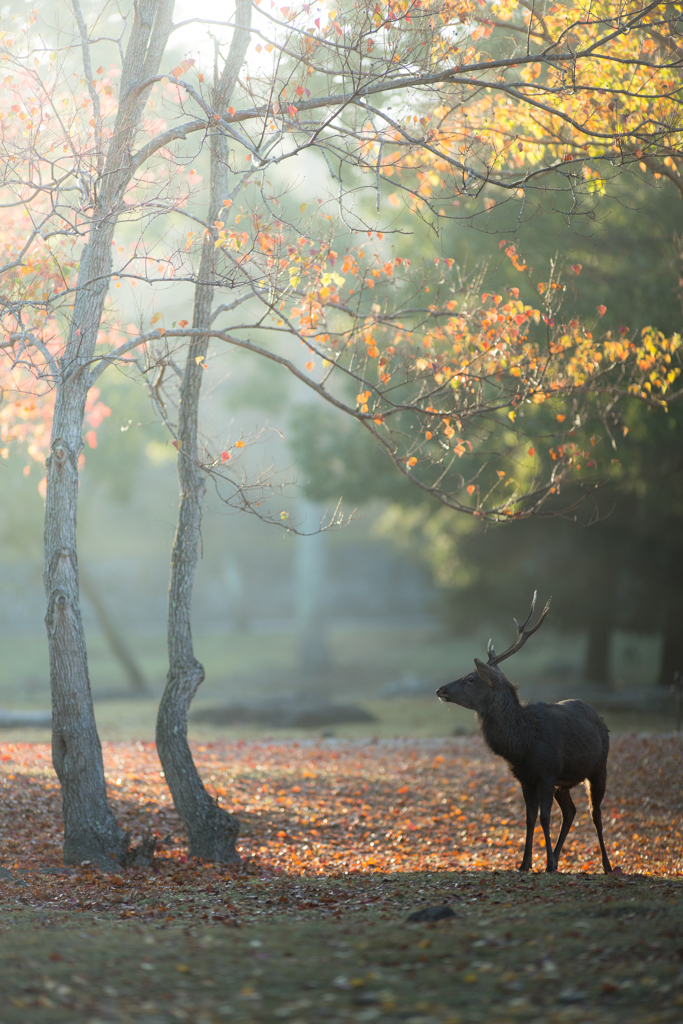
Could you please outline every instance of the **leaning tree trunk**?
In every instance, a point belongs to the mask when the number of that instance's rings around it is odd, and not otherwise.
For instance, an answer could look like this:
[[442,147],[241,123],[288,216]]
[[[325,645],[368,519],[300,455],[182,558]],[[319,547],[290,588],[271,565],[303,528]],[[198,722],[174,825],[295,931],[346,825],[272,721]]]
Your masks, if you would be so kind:
[[[219,807],[207,792],[195,767],[187,739],[187,717],[190,704],[204,677],[204,669],[194,656],[191,629],[191,598],[198,553],[205,480],[199,457],[198,414],[204,362],[209,344],[208,336],[195,336],[190,342],[180,390],[178,433],[178,471],[180,494],[179,520],[172,553],[168,613],[169,671],[167,685],[159,707],[156,734],[157,747],[167,783],[189,839],[189,855],[216,862],[234,862],[240,859],[235,847],[240,824],[235,818]],[[226,110],[249,44],[250,0],[238,0],[235,20],[237,25],[220,81],[214,91],[214,108],[218,113]],[[210,327],[216,254],[213,234],[207,231],[202,250],[193,311],[193,329]],[[211,136],[211,166],[210,197],[206,223],[213,226],[220,219],[228,183],[228,149],[226,137],[217,131]]]
[[[118,825],[108,805],[101,747],[96,728],[88,671],[86,645],[80,609],[77,546],[78,459],[82,448],[82,425],[89,384],[88,379],[112,269],[112,242],[125,188],[130,179],[130,154],[148,90],[137,91],[135,87],[157,72],[171,28],[173,0],[140,0],[135,9],[135,17],[122,69],[120,107],[102,170],[100,196],[94,211],[90,235],[82,253],[71,326],[56,382],[55,406],[47,468],[47,482],[44,539],[44,578],[47,602],[46,623],[48,635],[52,700],[52,750],[54,767],[61,784],[64,821],[64,862],[72,864],[86,860],[105,868],[127,863],[127,836]],[[74,2],[77,20],[82,23],[79,6]]]
[[117,625],[111,616],[102,598],[97,584],[81,566],[80,573],[81,588],[93,609],[97,618],[99,625],[112,653],[123,669],[133,692],[143,696],[148,694],[148,687],[143,673]]

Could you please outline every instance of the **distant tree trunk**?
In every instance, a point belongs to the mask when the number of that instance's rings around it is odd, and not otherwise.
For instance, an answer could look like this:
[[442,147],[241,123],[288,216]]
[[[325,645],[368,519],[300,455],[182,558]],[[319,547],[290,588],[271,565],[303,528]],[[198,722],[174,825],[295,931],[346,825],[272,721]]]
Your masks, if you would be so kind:
[[[77,542],[78,459],[83,445],[82,428],[88,389],[88,371],[93,357],[112,270],[112,239],[122,207],[121,197],[131,177],[130,154],[149,89],[137,90],[133,87],[157,73],[172,25],[173,0],[140,0],[136,8],[121,75],[121,99],[115,127],[105,158],[100,181],[101,186],[88,240],[81,255],[71,324],[56,382],[55,405],[47,470],[44,541],[44,579],[47,603],[46,622],[49,648],[52,707],[52,757],[61,786],[64,823],[64,862],[77,865],[85,860],[109,869],[127,862],[128,838],[116,821],[107,802],[102,753],[95,722],[88,671],[86,646],[80,608]],[[83,24],[79,4],[74,0],[75,18]]]
[[611,618],[599,616],[590,624],[587,635],[587,642],[583,674],[585,680],[596,683],[605,684],[611,681],[610,660],[613,625]]
[[[320,676],[331,668],[332,658],[327,627],[327,618],[324,599],[324,583],[326,575],[325,554],[325,532],[296,538],[296,591],[301,684],[298,691],[303,695],[320,697]],[[322,510],[316,503],[304,501],[301,506],[305,516],[305,530],[315,531],[318,527]]]
[[246,590],[239,566],[235,559],[230,558],[224,565],[222,575],[225,587],[228,592],[234,625],[238,632],[245,633],[250,632],[250,612],[247,602]]
[[587,681],[607,686],[611,681],[611,642],[615,624],[615,607],[617,596],[618,572],[617,551],[609,551],[604,560],[594,563],[594,575],[586,582],[591,589],[587,606],[596,609],[589,620],[587,632],[587,643],[583,674],[583,678]]
[[[194,336],[190,342],[180,390],[178,433],[180,443],[177,462],[180,492],[179,519],[172,553],[168,613],[169,672],[166,688],[159,707],[156,734],[157,747],[174,803],[189,837],[189,855],[216,862],[234,862],[240,859],[235,847],[239,826],[238,820],[219,807],[206,790],[195,767],[187,739],[187,715],[192,700],[204,677],[204,669],[194,656],[191,629],[191,597],[197,561],[205,483],[200,461],[198,435],[198,410],[204,371],[203,366],[209,343],[208,336]],[[220,81],[214,84],[213,108],[220,112],[227,108],[248,48],[251,16],[251,0],[238,0],[235,15],[236,27]],[[206,223],[211,226],[219,219],[228,190],[228,149],[226,137],[217,130],[211,136],[211,173],[209,206]],[[208,230],[202,250],[194,303],[193,328],[208,328],[211,322],[215,255],[213,234]]]
[[132,689],[139,694],[143,694],[148,690],[145,678],[124,638],[110,614],[100,594],[99,588],[93,579],[85,572],[81,565],[80,578],[83,591],[94,610],[100,627],[113,654],[123,668]]
[[675,672],[683,672],[683,589],[672,589],[669,593],[665,606],[663,630],[663,645],[657,684],[668,687],[672,684]]

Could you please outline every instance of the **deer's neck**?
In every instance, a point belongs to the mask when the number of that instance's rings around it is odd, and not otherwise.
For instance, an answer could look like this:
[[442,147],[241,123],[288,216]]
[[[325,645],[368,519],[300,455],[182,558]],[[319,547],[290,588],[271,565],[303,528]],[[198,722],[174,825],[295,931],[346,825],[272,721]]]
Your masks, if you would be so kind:
[[484,739],[493,752],[512,763],[524,758],[529,737],[529,727],[525,707],[521,704],[516,690],[512,685],[508,685],[492,693],[487,705],[478,715]]

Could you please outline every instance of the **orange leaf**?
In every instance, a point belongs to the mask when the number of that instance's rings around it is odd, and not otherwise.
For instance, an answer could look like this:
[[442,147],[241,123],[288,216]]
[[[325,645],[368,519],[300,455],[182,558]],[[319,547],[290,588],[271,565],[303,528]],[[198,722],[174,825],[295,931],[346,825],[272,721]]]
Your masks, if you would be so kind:
[[467,488],[467,490],[468,494],[472,495],[473,494],[475,490],[475,486],[471,484]]

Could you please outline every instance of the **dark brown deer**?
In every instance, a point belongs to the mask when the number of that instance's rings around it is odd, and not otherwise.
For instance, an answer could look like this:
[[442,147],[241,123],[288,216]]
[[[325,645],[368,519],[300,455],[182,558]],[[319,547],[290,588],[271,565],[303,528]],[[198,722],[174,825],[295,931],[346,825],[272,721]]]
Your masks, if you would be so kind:
[[[604,873],[612,873],[603,838],[600,806],[606,789],[606,771],[609,746],[608,729],[593,707],[580,700],[568,700],[551,704],[542,702],[529,704],[520,702],[516,688],[497,667],[500,662],[517,652],[544,621],[550,606],[549,600],[536,625],[527,629],[534,612],[537,596],[535,592],[529,615],[521,626],[515,621],[519,633],[512,645],[500,655],[495,654],[493,643],[489,640],[487,664],[475,658],[476,671],[437,689],[437,696],[442,700],[476,711],[485,741],[492,751],[506,760],[513,774],[521,784],[526,806],[526,840],[520,870],[530,870],[532,862],[533,833],[540,805],[540,819],[545,838],[548,873],[557,870],[561,850],[576,813],[569,789],[582,782],[586,783],[592,817],[599,841]],[[562,826],[555,848],[551,846],[550,823],[553,795],[562,812]]]

